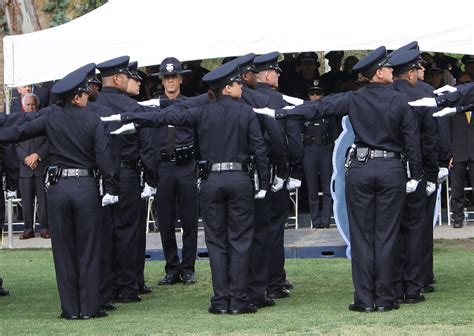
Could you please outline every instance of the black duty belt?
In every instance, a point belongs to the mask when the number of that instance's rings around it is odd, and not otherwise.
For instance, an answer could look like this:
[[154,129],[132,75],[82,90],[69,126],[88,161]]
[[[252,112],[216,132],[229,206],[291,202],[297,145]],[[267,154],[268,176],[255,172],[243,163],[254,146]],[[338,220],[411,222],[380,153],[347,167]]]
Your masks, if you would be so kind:
[[121,168],[136,169],[137,169],[138,165],[137,166],[137,161],[132,161],[122,160],[120,164]]
[[370,149],[369,152],[369,156],[371,159],[374,158],[393,158],[400,159],[400,153],[394,152],[390,152],[383,150]]
[[81,177],[85,177],[94,176],[94,174],[92,170],[88,169],[83,169],[67,168],[63,168],[61,173],[61,177],[65,178],[72,177],[77,178]]
[[195,151],[194,146],[190,145],[192,146],[185,146],[176,148],[172,153],[168,153],[166,150],[162,150],[161,153],[161,157],[162,161],[166,161],[175,162],[178,164],[186,163],[194,160],[195,156]]
[[212,163],[211,167],[211,171],[213,172],[230,171],[243,171],[244,167],[242,163],[238,162],[224,162],[220,163]]

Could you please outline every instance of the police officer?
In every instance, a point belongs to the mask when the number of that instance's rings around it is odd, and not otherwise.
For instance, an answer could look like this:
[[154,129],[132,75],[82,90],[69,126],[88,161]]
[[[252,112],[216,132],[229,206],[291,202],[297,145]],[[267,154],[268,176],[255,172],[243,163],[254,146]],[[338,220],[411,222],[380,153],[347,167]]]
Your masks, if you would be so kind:
[[[256,162],[260,183],[260,190],[255,194],[255,198],[264,198],[269,186],[268,169],[264,142],[256,116],[250,107],[237,101],[241,94],[241,81],[236,63],[232,62],[223,65],[206,75],[203,79],[212,89],[209,94],[215,97],[215,102],[196,108],[187,110],[180,110],[180,106],[184,106],[187,101],[177,102],[158,113],[124,113],[121,117],[123,121],[132,121],[140,124],[155,125],[172,124],[179,125],[188,124],[197,126],[200,150],[203,161],[198,167],[201,173],[200,202],[210,260],[214,293],[208,312],[215,314],[240,314],[256,312],[257,308],[249,303],[247,293],[249,251],[251,244],[254,227],[254,192],[247,168],[252,148],[256,157]],[[111,116],[108,120],[118,120],[121,116]],[[123,129],[133,128],[133,124],[124,125]]]
[[[407,195],[404,208],[401,229],[398,243],[394,273],[394,278],[396,294],[400,301],[406,303],[417,303],[425,300],[422,291],[424,286],[422,275],[422,259],[423,245],[419,243],[423,241],[424,231],[430,231],[425,228],[426,216],[431,217],[428,211],[433,212],[434,208],[428,208],[428,197],[435,193],[438,176],[439,165],[438,142],[438,132],[436,123],[432,116],[433,110],[426,108],[412,108],[417,118],[421,137],[423,180],[415,192]],[[393,62],[398,63],[393,72],[395,79],[393,86],[395,90],[405,94],[409,101],[423,96],[423,92],[415,87],[418,80],[419,58],[419,51],[415,49],[393,51],[391,58]]]
[[[354,302],[349,305],[350,310],[359,312],[386,311],[399,308],[393,286],[393,269],[395,248],[402,216],[405,193],[414,192],[421,177],[420,138],[415,115],[407,106],[406,96],[390,89],[388,84],[393,83],[392,66],[397,66],[388,59],[385,47],[379,47],[357,63],[354,68],[371,80],[367,86],[356,91],[327,97],[313,103],[300,105],[291,110],[282,109],[275,112],[277,117],[292,116],[302,116],[308,120],[323,117],[349,115],[355,134],[355,147],[349,154],[347,163],[349,167],[346,177],[346,198],[350,229],[352,260],[352,276],[355,289]],[[406,175],[401,159],[401,153],[404,148],[410,165],[411,178],[405,185]]]
[[[304,152],[301,140],[301,125],[300,121],[290,120],[279,121],[281,136],[287,139],[288,151],[288,157],[290,173],[289,178],[286,183],[286,188],[270,193],[271,202],[271,225],[269,237],[270,249],[273,254],[269,266],[269,274],[268,297],[275,299],[288,297],[291,293],[287,290],[293,288],[293,284],[286,280],[286,273],[284,267],[285,260],[284,247],[284,231],[288,218],[288,214],[289,190],[294,190],[299,187],[304,173],[303,166],[303,158]],[[277,91],[279,80],[281,70],[278,65],[279,52],[272,52],[264,55],[257,56],[254,61],[255,67],[260,72],[256,74],[257,78],[257,83],[256,90],[268,96],[269,100],[268,108],[281,108],[289,104],[283,99],[283,95]]]
[[342,84],[345,76],[341,68],[342,60],[344,56],[344,52],[339,50],[340,51],[329,51],[325,56],[331,69],[320,77],[320,85],[323,89],[326,95],[336,93],[341,91]]
[[[330,183],[332,172],[332,155],[334,147],[334,141],[338,134],[336,122],[336,118],[323,118],[304,122],[302,135],[304,147],[304,159],[303,159],[306,183],[308,191],[308,200],[313,228],[330,228],[330,217],[332,205],[332,199],[330,191]],[[322,202],[320,202],[319,191],[323,193]],[[313,90],[317,92],[320,89],[317,85]]]
[[[138,237],[143,217],[137,213],[142,207],[141,191],[143,187],[140,182],[140,164],[144,169],[144,180],[148,184],[147,189],[156,187],[156,168],[158,163],[153,146],[154,135],[151,129],[142,129],[136,134],[114,137],[111,141],[115,143],[114,148],[118,143],[120,154],[114,156],[114,167],[120,181],[119,190],[119,203],[113,207],[113,262],[114,266],[112,280],[113,289],[111,294],[116,300],[124,303],[141,301],[137,279],[137,265]],[[97,99],[96,104],[105,106],[115,113],[125,111],[132,111],[139,107],[138,102],[128,96],[127,91],[130,73],[128,69],[129,61],[129,56],[121,56],[96,65],[101,74],[103,87]]]
[[[248,294],[250,302],[259,308],[276,305],[273,299],[266,297],[266,293],[268,285],[268,265],[273,253],[269,248],[268,236],[270,227],[270,206],[269,198],[255,199],[255,228],[250,252]],[[273,192],[278,191],[284,187],[284,182],[288,176],[287,148],[285,140],[282,135],[277,121],[262,115],[258,115],[259,122],[266,145],[267,155],[270,163],[275,166],[275,170],[271,188]],[[251,53],[240,57],[235,60],[239,66],[239,72],[242,79],[242,92],[241,101],[253,107],[263,107],[268,106],[270,97],[255,90],[257,82],[255,74],[259,72],[255,68],[254,62],[255,54]]]
[[[48,209],[54,261],[62,311],[60,318],[71,319],[101,317],[108,315],[99,309],[100,255],[100,201],[98,188],[94,176],[94,171],[99,167],[104,180],[105,195],[102,200],[102,205],[107,205],[117,201],[116,193],[110,154],[107,147],[107,137],[98,116],[86,109],[89,91],[86,80],[87,71],[82,68],[69,74],[53,86],[52,91],[61,99],[61,106],[56,106],[53,110],[29,123],[17,127],[5,128],[0,131],[0,142],[23,140],[44,134],[47,136],[51,155],[51,166],[47,169],[48,183]],[[88,66],[94,68],[95,63]]]
[[[197,149],[195,145],[195,129],[191,126],[181,126],[166,125],[156,128],[156,141],[155,145],[161,158],[159,173],[161,178],[160,191],[156,196],[155,203],[164,255],[166,261],[165,268],[166,276],[159,281],[159,285],[170,285],[181,281],[185,284],[195,284],[195,261],[197,252],[198,202],[197,180],[194,171],[196,153]],[[166,57],[160,64],[160,76],[164,90],[163,95],[158,96],[161,105],[169,105],[177,101],[187,99],[181,93],[180,87],[183,80],[183,75],[192,71],[183,69],[179,60],[173,57]],[[178,208],[183,234],[182,257],[180,262],[175,232]]]
[[[150,195],[146,194],[149,188],[146,188],[146,191],[142,192],[141,197],[143,199],[140,203],[140,207],[137,211],[140,218],[138,227],[137,238],[137,283],[140,294],[148,294],[152,292],[152,288],[145,283],[144,275],[146,248],[146,227],[148,224],[147,203],[144,199],[149,199]],[[138,72],[138,62],[134,61],[129,63],[128,69],[129,71],[129,79],[127,88],[127,92],[130,97],[137,99],[141,91],[142,78]]]

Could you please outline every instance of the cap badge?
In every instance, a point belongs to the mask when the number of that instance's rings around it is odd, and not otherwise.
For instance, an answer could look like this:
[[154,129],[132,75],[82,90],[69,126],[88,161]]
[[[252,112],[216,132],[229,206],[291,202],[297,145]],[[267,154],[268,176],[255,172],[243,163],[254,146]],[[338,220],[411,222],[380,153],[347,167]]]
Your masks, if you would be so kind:
[[166,68],[167,72],[172,72],[174,69],[174,65],[172,63],[168,63],[167,65],[166,63]]

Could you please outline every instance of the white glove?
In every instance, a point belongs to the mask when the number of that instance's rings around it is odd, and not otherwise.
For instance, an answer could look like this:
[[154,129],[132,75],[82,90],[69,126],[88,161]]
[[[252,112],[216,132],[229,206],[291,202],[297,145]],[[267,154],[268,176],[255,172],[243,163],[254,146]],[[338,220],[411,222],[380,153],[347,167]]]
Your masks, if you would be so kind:
[[433,107],[437,107],[437,104],[435,98],[430,98],[426,97],[415,101],[408,102],[409,105],[412,106],[422,106]]
[[147,199],[156,194],[156,188],[149,186],[146,182],[145,185],[141,194],[141,198],[143,199]]
[[427,196],[430,196],[432,194],[436,191],[436,184],[432,182],[427,181],[426,188],[426,192]]
[[7,199],[16,199],[17,197],[17,193],[18,192],[14,191],[7,190],[6,195]]
[[132,134],[136,132],[136,129],[134,123],[130,123],[126,124],[117,129],[117,130],[110,132],[110,134],[118,135],[119,134]]
[[303,100],[299,98],[286,95],[283,94],[282,96],[285,101],[293,105],[297,106],[303,104],[304,100]]
[[446,181],[449,175],[449,171],[448,168],[442,167],[439,168],[438,176],[437,180],[438,184],[441,184]]
[[300,180],[290,177],[288,180],[287,184],[287,188],[289,191],[293,191],[300,187],[301,185],[301,180]]
[[266,190],[260,190],[255,194],[254,198],[257,199],[263,199],[266,195]]
[[272,183],[271,187],[271,191],[276,192],[282,189],[284,184],[285,180],[281,178],[276,175],[275,176]]
[[105,206],[113,204],[118,202],[118,196],[114,195],[111,195],[107,193],[107,194],[104,195],[102,199],[102,206],[105,207]]
[[408,194],[414,192],[417,188],[419,181],[412,179],[410,179],[406,184],[406,193]]
[[137,103],[141,105],[144,106],[158,106],[159,108],[160,104],[160,99],[151,99],[146,101],[140,102]]
[[455,107],[447,107],[437,112],[433,113],[432,117],[438,117],[451,116],[456,114],[457,112],[457,108]]
[[446,85],[433,91],[433,93],[437,94],[438,95],[442,95],[448,93],[456,92],[457,90],[457,88],[449,85]]
[[114,121],[121,121],[121,115],[119,114],[113,114],[115,115],[111,115],[106,117],[101,117],[100,119],[105,122]]
[[264,108],[254,108],[253,110],[257,113],[263,114],[273,118],[275,118],[275,110],[266,107]]

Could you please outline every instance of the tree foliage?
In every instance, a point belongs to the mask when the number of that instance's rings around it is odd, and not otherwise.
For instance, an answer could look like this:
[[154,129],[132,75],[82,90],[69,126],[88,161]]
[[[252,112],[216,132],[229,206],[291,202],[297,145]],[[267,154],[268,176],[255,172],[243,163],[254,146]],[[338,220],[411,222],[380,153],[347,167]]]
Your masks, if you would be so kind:
[[57,26],[65,23],[73,19],[83,15],[93,10],[107,2],[107,0],[86,0],[80,1],[76,3],[66,0],[58,0],[54,1],[47,1],[40,10],[52,16],[49,22],[49,27]]

